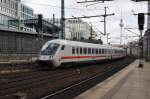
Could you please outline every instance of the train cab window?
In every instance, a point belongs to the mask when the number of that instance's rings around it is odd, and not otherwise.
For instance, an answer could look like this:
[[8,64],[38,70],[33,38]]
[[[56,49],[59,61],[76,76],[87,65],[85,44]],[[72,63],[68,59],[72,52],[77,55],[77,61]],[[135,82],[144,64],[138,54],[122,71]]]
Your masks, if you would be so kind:
[[91,54],[91,48],[88,48],[88,54]]
[[72,54],[75,54],[75,49],[76,48],[72,47]]
[[66,45],[62,45],[61,50],[64,50],[65,46]]
[[80,48],[80,54],[82,54],[82,48]]
[[83,48],[84,55],[85,54],[87,54],[87,48]]
[[42,47],[42,48],[40,52],[41,55],[54,55],[59,47],[59,44],[55,43],[48,43],[46,44]]

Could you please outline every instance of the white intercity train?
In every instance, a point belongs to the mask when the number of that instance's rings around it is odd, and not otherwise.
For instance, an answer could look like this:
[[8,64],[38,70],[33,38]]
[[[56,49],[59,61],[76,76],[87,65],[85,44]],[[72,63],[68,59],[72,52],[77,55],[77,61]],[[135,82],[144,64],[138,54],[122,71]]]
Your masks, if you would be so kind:
[[116,47],[108,46],[109,45],[104,45],[89,43],[81,42],[77,41],[73,41],[58,39],[54,39],[49,41],[44,44],[38,56],[38,60],[37,61],[39,65],[39,66],[43,64],[47,64],[48,66],[55,67],[60,67],[63,65],[61,64],[77,63],[88,62],[92,62],[104,60],[110,60],[120,58],[122,58],[126,56],[126,52],[125,49],[120,48]]

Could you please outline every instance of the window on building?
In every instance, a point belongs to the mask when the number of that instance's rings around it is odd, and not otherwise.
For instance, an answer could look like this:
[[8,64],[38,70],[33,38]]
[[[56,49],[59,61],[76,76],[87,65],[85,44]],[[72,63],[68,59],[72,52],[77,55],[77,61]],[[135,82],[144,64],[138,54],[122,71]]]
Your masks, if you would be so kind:
[[4,0],[5,5],[6,4],[6,0]]

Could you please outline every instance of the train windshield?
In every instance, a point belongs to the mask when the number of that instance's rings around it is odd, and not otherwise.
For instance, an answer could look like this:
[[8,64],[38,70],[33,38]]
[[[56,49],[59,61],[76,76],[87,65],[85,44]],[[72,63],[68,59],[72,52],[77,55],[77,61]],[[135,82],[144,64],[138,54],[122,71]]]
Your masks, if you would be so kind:
[[53,43],[48,43],[50,44],[45,44],[42,48],[40,54],[45,55],[54,55],[56,52],[59,46],[59,44]]

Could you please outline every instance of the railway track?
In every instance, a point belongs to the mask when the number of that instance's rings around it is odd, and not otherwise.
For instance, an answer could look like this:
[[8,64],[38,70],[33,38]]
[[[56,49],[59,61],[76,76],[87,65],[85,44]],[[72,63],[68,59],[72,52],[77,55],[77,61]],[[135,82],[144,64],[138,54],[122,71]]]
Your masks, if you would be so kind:
[[[0,98],[5,99],[13,99],[15,93],[19,92],[28,94],[27,95],[28,99],[32,99],[44,97],[42,98],[45,99],[50,96],[59,96],[58,94],[62,92],[64,92],[80,84],[84,84],[84,82],[85,82],[91,79],[91,80],[96,78],[98,75],[102,75],[107,69],[107,72],[114,68],[114,67],[119,66],[122,64],[123,66],[122,68],[128,64],[133,60],[131,59],[127,59],[125,62],[124,59],[119,61],[121,61],[121,64],[120,62],[112,61],[111,64],[106,63],[100,64],[98,65],[104,65],[102,66],[97,66],[97,65],[85,67],[78,67],[78,69],[74,68],[62,69],[46,71],[37,71],[25,73],[19,73],[15,75],[11,75],[3,76],[5,75],[0,75],[0,79],[6,79],[4,80],[0,80]],[[118,67],[116,68],[120,68],[122,67]],[[6,86],[3,86],[4,85]]]
[[[60,99],[62,97],[65,99],[72,99],[76,96],[85,91],[96,84],[104,80],[110,76],[117,72],[129,64],[130,63],[123,63],[122,66],[119,67],[119,66],[108,69],[102,72],[100,72],[91,77],[88,78],[80,82],[67,87],[63,89],[47,95],[43,97],[39,98],[42,99]],[[118,65],[117,63],[116,65]],[[90,86],[87,86],[88,85]],[[67,94],[68,93],[70,94]]]

